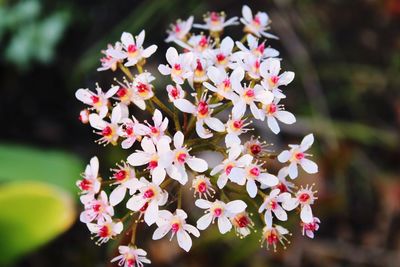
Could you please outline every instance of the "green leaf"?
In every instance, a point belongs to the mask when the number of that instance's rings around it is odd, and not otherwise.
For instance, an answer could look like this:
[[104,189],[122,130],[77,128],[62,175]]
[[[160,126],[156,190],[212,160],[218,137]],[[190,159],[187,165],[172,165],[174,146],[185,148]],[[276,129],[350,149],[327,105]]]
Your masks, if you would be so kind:
[[75,184],[75,182],[79,177],[83,169],[83,167],[79,159],[71,154],[65,152],[55,151],[48,151],[16,145],[4,144],[0,144],[0,182],[7,181],[16,181],[29,180],[40,181],[56,185],[76,195],[77,190]]
[[0,265],[2,266],[10,263],[26,253],[35,249],[51,240],[68,229],[74,221],[75,217],[75,209],[74,202],[70,194],[57,187],[42,183],[34,182],[16,182],[7,184],[0,186]]

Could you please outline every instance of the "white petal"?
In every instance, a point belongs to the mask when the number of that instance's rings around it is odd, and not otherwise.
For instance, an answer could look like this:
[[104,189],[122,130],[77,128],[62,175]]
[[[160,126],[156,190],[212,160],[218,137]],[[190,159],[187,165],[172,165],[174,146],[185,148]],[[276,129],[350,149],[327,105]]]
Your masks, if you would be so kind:
[[149,47],[144,50],[143,49],[142,55],[144,58],[148,58],[149,57],[157,50],[157,46],[156,45],[152,45]]
[[279,181],[277,177],[268,173],[261,173],[258,178],[259,182],[265,185],[270,187],[275,186],[279,183]]
[[308,159],[304,158],[300,161],[300,164],[304,171],[305,171],[310,174],[313,174],[318,172],[318,165],[314,162]]
[[313,143],[314,142],[314,138],[313,134],[308,134],[308,135],[304,137],[300,145],[300,148],[302,152],[303,152],[309,149]]
[[298,175],[297,163],[293,162],[288,166],[288,172],[289,176],[291,179],[295,179]]
[[228,210],[230,212],[235,214],[243,212],[246,209],[247,205],[244,201],[240,200],[235,200],[226,204],[226,210]]
[[210,66],[207,71],[207,75],[212,82],[217,85],[218,84],[220,84],[223,80],[223,75],[220,69],[213,66]]
[[296,208],[299,204],[299,203],[296,198],[289,198],[285,199],[282,203],[283,208],[288,211],[290,211]]
[[155,223],[158,217],[158,212],[159,210],[158,205],[156,201],[151,201],[148,206],[145,212],[144,219],[145,221],[149,226]]
[[136,46],[138,47],[142,47],[145,37],[145,30],[143,30],[138,34],[140,35],[136,36]]
[[313,222],[313,217],[312,210],[310,205],[304,205],[301,210],[300,216],[301,220],[305,223],[309,223]]
[[267,116],[267,122],[268,126],[271,130],[273,133],[278,134],[280,132],[280,128],[275,118],[276,117],[271,116]]
[[287,221],[288,217],[287,214],[283,208],[279,205],[277,205],[275,209],[273,211],[275,215],[279,220],[283,221]]
[[232,227],[232,225],[228,218],[224,216],[222,216],[218,218],[218,227],[221,234],[224,234],[230,231]]
[[220,46],[221,51],[226,55],[230,54],[232,50],[234,45],[234,41],[228,36],[224,38],[221,43]]
[[208,201],[203,199],[198,199],[195,201],[195,205],[200,208],[203,209],[208,209],[210,208],[212,204]]
[[246,189],[250,197],[253,198],[257,195],[257,188],[256,184],[254,180],[248,180],[246,185]]
[[209,213],[206,214],[202,216],[202,217],[198,219],[197,224],[197,228],[200,230],[205,230],[211,223],[212,219],[212,215]]
[[145,205],[146,201],[142,196],[138,195],[139,196],[133,196],[132,199],[131,197],[127,203],[127,208],[133,211],[137,211],[139,210]]
[[164,168],[157,166],[152,172],[152,180],[154,184],[159,185],[164,181],[166,174],[166,172]]
[[135,166],[141,166],[147,164],[150,160],[150,156],[146,153],[140,152],[136,152],[134,153],[133,153],[129,156],[128,156],[127,160],[130,165]]
[[102,120],[98,114],[95,114],[93,113],[89,115],[89,121],[91,126],[96,129],[100,130],[104,129],[107,125],[107,123],[103,120]]
[[240,185],[244,185],[246,181],[246,177],[245,176],[246,173],[244,169],[235,167],[231,169],[231,171],[228,176],[232,181]]
[[183,145],[184,140],[184,136],[182,132],[181,131],[177,131],[179,132],[176,132],[173,138],[174,146],[176,148],[181,148]]
[[182,230],[181,230],[177,232],[177,238],[179,246],[187,252],[189,251],[192,245],[192,241],[188,233]]
[[158,228],[154,231],[152,238],[154,240],[158,240],[164,237],[170,230],[171,229],[170,226],[166,225],[163,226]]
[[196,108],[192,103],[185,99],[178,99],[173,102],[175,106],[176,107],[181,111],[186,113],[190,113],[192,114],[196,113]]
[[287,150],[285,150],[281,152],[278,156],[278,158],[277,156],[279,162],[284,163],[288,161],[291,157],[291,153]]
[[164,75],[170,75],[171,73],[171,68],[163,64],[160,64],[158,67],[159,72]]
[[244,19],[248,22],[250,22],[253,18],[252,12],[250,8],[246,5],[245,4],[242,8],[242,15]]
[[122,201],[125,196],[126,192],[126,188],[122,186],[118,186],[111,192],[110,197],[110,203],[113,207],[114,206],[118,204]]
[[186,224],[183,226],[184,230],[185,230],[196,237],[199,237],[200,235],[200,233],[197,228],[191,225],[187,224]]
[[189,158],[188,158],[186,162],[188,162],[187,163],[191,169],[197,172],[203,172],[207,170],[208,166],[207,162],[204,160],[199,158],[193,157]]
[[167,61],[170,65],[173,65],[179,58],[179,56],[177,51],[174,47],[170,47],[170,49],[169,47],[166,53],[166,57]]
[[221,132],[225,131],[225,127],[223,123],[218,119],[216,118],[208,117],[210,118],[206,118],[205,121],[206,125],[215,131],[220,132]]
[[296,122],[296,120],[295,116],[291,113],[287,111],[277,111],[275,114],[276,118],[282,122],[286,124],[292,124]]
[[246,110],[246,105],[245,101],[241,100],[239,100],[239,101],[235,103],[233,108],[232,109],[232,114],[234,119],[236,119],[241,118],[244,114]]
[[295,76],[294,72],[288,71],[286,71],[282,73],[279,77],[279,85],[286,85],[293,81],[293,80]]
[[129,45],[134,43],[134,40],[132,34],[125,32],[124,31],[121,37],[121,39],[122,43],[126,46],[130,46]]

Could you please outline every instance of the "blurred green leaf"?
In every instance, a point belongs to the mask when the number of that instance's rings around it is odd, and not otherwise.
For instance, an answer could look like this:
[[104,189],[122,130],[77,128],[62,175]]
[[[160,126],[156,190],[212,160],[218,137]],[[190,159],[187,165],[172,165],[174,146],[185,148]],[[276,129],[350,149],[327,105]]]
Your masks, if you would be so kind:
[[73,201],[69,194],[59,188],[42,183],[34,182],[17,182],[0,186],[0,211],[0,265],[5,265],[10,263],[15,260],[20,256],[46,243],[69,228],[72,224],[75,218],[75,209]]
[[65,152],[53,151],[43,151],[36,149],[16,145],[0,144],[0,181],[14,181],[29,180],[40,181],[60,186],[62,188],[76,195],[75,181],[78,179],[83,167],[79,159],[71,154]]

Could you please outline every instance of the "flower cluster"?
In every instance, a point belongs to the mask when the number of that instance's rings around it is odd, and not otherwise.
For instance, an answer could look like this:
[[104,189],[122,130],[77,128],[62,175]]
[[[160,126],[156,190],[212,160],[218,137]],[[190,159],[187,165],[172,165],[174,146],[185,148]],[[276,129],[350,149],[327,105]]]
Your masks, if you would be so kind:
[[[287,98],[283,90],[294,78],[294,72],[281,70],[281,60],[278,51],[269,46],[269,39],[278,39],[268,31],[270,24],[269,16],[263,12],[253,13],[247,5],[242,8],[242,18],[233,17],[228,19],[225,13],[210,12],[205,15],[203,24],[193,24],[193,16],[170,25],[166,42],[176,44],[166,51],[166,63],[158,65],[158,71],[169,81],[165,88],[156,90],[153,84],[156,76],[144,69],[147,60],[157,49],[156,45],[145,46],[145,30],[135,37],[125,31],[119,41],[105,49],[99,71],[120,69],[124,77],[117,79],[104,91],[97,84],[94,92],[88,89],[78,89],[75,96],[87,106],[80,114],[80,120],[84,123],[89,123],[99,137],[97,142],[104,145],[110,144],[130,151],[128,158],[115,166],[109,180],[100,177],[98,157],[93,157],[77,185],[81,191],[81,201],[84,206],[80,219],[98,239],[98,243],[104,243],[122,233],[131,235],[130,244],[120,244],[118,256],[111,261],[126,267],[139,266],[150,262],[146,257],[147,253],[136,246],[137,225],[144,224],[154,228],[153,239],[158,240],[169,234],[171,239],[176,237],[179,247],[188,252],[192,246],[192,237],[199,237],[201,232],[216,223],[220,233],[225,234],[233,229],[238,236],[243,238],[250,234],[255,227],[263,227],[261,243],[276,250],[278,243],[284,246],[290,232],[279,224],[288,220],[288,212],[298,208],[300,212],[300,226],[304,235],[312,238],[320,221],[313,215],[312,206],[317,198],[311,186],[297,187],[292,181],[299,176],[298,165],[308,174],[315,174],[319,170],[307,152],[315,140],[312,134],[305,136],[299,145],[289,145],[289,149],[277,154],[271,151],[266,142],[254,137],[244,141],[255,119],[266,125],[274,135],[280,133],[280,123],[291,125],[296,122],[295,116],[285,109],[281,101]],[[241,41],[234,41],[230,36],[223,36],[224,28],[238,24],[243,23],[245,34]],[[195,155],[202,151],[220,153],[224,159],[220,162],[209,162]],[[184,209],[190,210],[194,205],[205,212],[194,222]],[[188,198],[184,203],[181,199],[189,197],[183,192],[189,182],[194,193],[191,205]],[[270,163],[276,159],[283,165],[276,175],[271,172]],[[114,209],[118,205],[126,208],[126,213],[118,216]],[[169,103],[161,101],[157,93],[163,90]],[[192,27],[207,31],[199,34],[191,32]],[[260,218],[252,218],[251,210],[260,213]],[[113,188],[108,194],[108,187]]]

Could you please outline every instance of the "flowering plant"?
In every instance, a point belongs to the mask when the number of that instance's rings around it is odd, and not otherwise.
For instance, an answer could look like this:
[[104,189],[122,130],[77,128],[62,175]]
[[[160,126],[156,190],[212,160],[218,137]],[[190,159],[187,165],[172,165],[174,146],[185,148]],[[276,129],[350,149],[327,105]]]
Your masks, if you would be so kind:
[[[225,234],[233,229],[239,237],[244,238],[258,225],[264,224],[261,243],[275,250],[279,243],[284,246],[290,232],[279,224],[287,220],[289,212],[299,207],[302,232],[312,239],[320,221],[313,215],[311,207],[316,199],[315,193],[310,186],[298,188],[292,181],[298,177],[298,165],[307,173],[313,174],[318,171],[317,165],[309,159],[311,155],[306,152],[314,141],[313,134],[306,135],[299,145],[289,145],[289,149],[277,154],[270,149],[266,142],[254,137],[244,141],[243,135],[251,131],[252,119],[265,123],[274,134],[280,133],[279,123],[292,124],[296,122],[295,116],[284,108],[280,102],[286,98],[283,88],[294,79],[294,72],[282,71],[278,51],[266,45],[267,39],[278,39],[269,32],[270,22],[268,15],[263,12],[252,13],[248,6],[243,6],[241,21],[244,25],[244,36],[241,41],[235,41],[229,36],[223,37],[224,27],[240,24],[237,17],[226,19],[226,13],[211,12],[204,15],[204,24],[193,24],[193,17],[178,21],[171,25],[166,42],[175,44],[178,48],[170,47],[166,53],[166,64],[159,64],[158,71],[169,78],[170,82],[164,90],[171,104],[165,103],[159,99],[152,83],[155,79],[152,73],[143,70],[147,60],[157,49],[157,45],[145,46],[145,30],[135,37],[125,31],[119,41],[105,49],[99,71],[120,69],[124,75],[122,80],[117,79],[105,92],[96,84],[96,92],[86,89],[78,89],[75,96],[89,107],[80,112],[81,122],[90,124],[99,136],[97,143],[118,145],[133,152],[113,170],[110,180],[100,179],[98,158],[93,156],[77,186],[82,190],[80,199],[84,207],[80,219],[98,239],[99,244],[104,243],[124,232],[132,237],[129,243],[119,245],[119,255],[111,261],[117,261],[120,266],[139,266],[150,262],[145,251],[135,246],[139,225],[156,226],[152,238],[157,241],[169,233],[173,239],[176,235],[179,246],[188,252],[192,245],[192,236],[199,237],[201,232],[216,222],[220,233]],[[191,208],[193,204],[205,212],[194,225],[185,210]],[[218,162],[209,162],[197,155],[204,151],[217,152],[224,158]],[[146,111],[151,115],[152,121],[141,121],[134,116],[138,109]],[[270,162],[276,160],[285,165],[275,175],[271,173]],[[126,207],[126,213],[117,217],[113,208],[118,205]],[[183,192],[189,187],[194,191],[194,198],[188,198]],[[197,34],[190,32],[193,26],[208,32]],[[251,209],[261,214],[259,218],[252,218]],[[108,195],[106,185],[110,185],[112,189]],[[137,73],[133,75],[131,67],[136,67]]]

